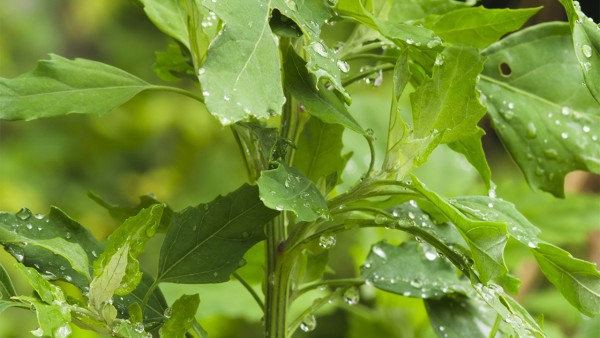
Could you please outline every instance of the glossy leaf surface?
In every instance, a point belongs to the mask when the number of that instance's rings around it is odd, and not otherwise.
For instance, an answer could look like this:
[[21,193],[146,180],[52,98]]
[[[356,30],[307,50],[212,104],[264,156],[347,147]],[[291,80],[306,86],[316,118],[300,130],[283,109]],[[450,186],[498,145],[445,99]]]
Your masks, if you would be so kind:
[[446,297],[441,299],[428,299],[424,302],[431,325],[434,331],[440,337],[457,337],[488,338],[493,324],[493,319],[495,315],[489,308],[473,300],[467,298],[451,297]]
[[195,317],[200,301],[198,294],[193,295],[183,295],[172,304],[170,316],[160,330],[161,337],[185,337],[187,331],[191,329],[195,321]]

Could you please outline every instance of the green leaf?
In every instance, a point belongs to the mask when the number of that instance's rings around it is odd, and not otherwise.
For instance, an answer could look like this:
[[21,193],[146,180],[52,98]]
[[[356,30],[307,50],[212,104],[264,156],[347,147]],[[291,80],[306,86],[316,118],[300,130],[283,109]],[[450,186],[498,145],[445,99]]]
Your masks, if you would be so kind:
[[430,245],[425,243],[421,244],[413,242],[404,242],[399,246],[394,246],[385,242],[380,242],[373,246],[363,266],[361,276],[368,283],[379,289],[408,297],[425,298],[440,298],[449,293],[465,293],[470,289],[468,280],[459,278],[456,270],[448,260],[439,256],[435,249]]
[[128,219],[111,234],[105,250],[94,263],[94,278],[90,285],[89,298],[92,306],[99,311],[104,307],[104,303],[112,299],[113,295],[125,295],[131,293],[141,281],[143,273],[140,269],[139,262],[136,258],[143,250],[146,243],[155,233],[160,221],[164,207],[159,204],[142,210],[135,216]]
[[405,21],[422,19],[430,15],[441,14],[455,10],[455,9],[468,8],[469,5],[464,2],[449,0],[405,0],[401,1],[393,1],[388,15],[388,19],[393,22],[405,22]]
[[472,338],[488,338],[493,324],[493,319],[495,315],[489,308],[471,299],[460,297],[447,297],[439,299],[426,299],[424,302],[431,325],[435,333],[440,337],[458,337],[462,336]]
[[189,283],[216,283],[229,281],[230,274],[243,264],[242,258],[245,252],[258,242],[264,239],[263,226],[278,213],[264,206],[260,200],[257,186],[243,185],[235,191],[225,196],[220,196],[208,204],[203,204],[183,210],[174,214],[161,249],[157,281],[162,282]]
[[600,78],[596,75],[600,67],[600,28],[598,24],[594,23],[592,19],[586,16],[581,10],[579,3],[571,0],[559,0],[566,10],[572,32],[573,43],[575,54],[582,70],[586,85],[596,101],[600,103]]
[[489,9],[482,6],[458,9],[433,18],[425,21],[425,27],[431,29],[445,41],[455,45],[462,45],[475,47],[480,49],[485,47],[496,41],[506,34],[519,29],[529,18],[537,13],[542,8],[512,9]]
[[195,321],[195,317],[200,301],[198,294],[193,295],[183,295],[173,303],[171,310],[171,315],[160,329],[160,333],[161,337],[171,338],[181,338],[186,337],[186,332],[191,329]]
[[454,142],[478,132],[477,122],[485,115],[485,108],[479,103],[479,96],[476,90],[477,77],[483,68],[483,60],[477,49],[468,47],[446,47],[438,57],[431,79],[427,80],[410,95],[413,112],[414,132],[416,138],[423,138],[430,135],[435,130],[443,132],[442,143]]
[[179,0],[139,0],[143,5],[145,13],[154,24],[164,33],[177,40],[189,49],[190,49],[189,33],[188,31],[187,24],[188,14],[186,10],[185,1]]
[[269,25],[270,1],[264,0],[254,1],[233,0],[225,1],[206,2],[206,6],[217,14],[225,23],[225,27],[211,44],[205,61],[199,71],[199,78],[201,82],[206,105],[211,114],[220,120],[221,124],[226,125],[252,118],[264,118],[281,113],[285,98],[282,91],[279,52]]
[[456,152],[462,154],[477,171],[483,180],[485,185],[489,190],[491,187],[491,171],[488,164],[482,144],[481,139],[485,132],[480,128],[476,133],[466,137],[464,137],[457,141],[448,144],[449,147]]
[[142,91],[161,88],[150,84],[122,70],[99,62],[82,59],[71,60],[52,54],[49,60],[41,60],[33,71],[12,79],[0,78],[0,119],[9,120],[29,120],[75,113],[93,114],[102,115],[125,103]]
[[324,122],[329,123],[336,123],[362,134],[364,134],[364,131],[348,111],[344,103],[339,100],[336,95],[311,79],[306,69],[306,65],[303,59],[295,53],[292,48],[288,48],[284,61],[285,83],[286,88],[299,102],[307,113],[318,118]]
[[[600,106],[587,90],[582,90],[583,78],[572,45],[567,23],[549,23],[535,26],[513,34],[486,49],[483,53],[488,58],[478,88],[487,96],[487,105],[494,127],[513,158],[523,172],[531,187],[550,192],[556,196],[563,196],[564,175],[573,170],[586,170],[600,174]],[[554,53],[540,53],[545,50],[561,51],[560,58]],[[560,86],[552,85],[560,82]]]
[[307,178],[295,169],[287,166],[284,164],[281,164],[275,169],[263,171],[258,181],[258,185],[260,192],[260,198],[265,205],[271,209],[292,211],[297,217],[297,221],[313,221],[319,218],[329,218],[329,213],[328,208],[325,200],[314,183]]
[[336,174],[340,175],[345,165],[345,161],[341,154],[343,146],[342,139],[344,128],[339,125],[326,123],[312,117],[305,125],[298,141],[297,149],[294,156],[294,163],[295,167],[320,188],[324,188],[325,180],[329,175]]
[[471,254],[478,272],[480,280],[485,283],[494,278],[504,276],[508,271],[504,263],[503,254],[506,243],[508,239],[506,225],[502,223],[487,221],[478,221],[470,219],[434,192],[430,191],[413,175],[411,175],[411,189],[418,192],[448,218],[457,228],[467,243],[471,251]]
[[195,78],[195,73],[193,65],[190,62],[182,53],[180,46],[176,44],[169,44],[167,50],[163,52],[156,52],[156,61],[153,66],[153,70],[160,78],[166,81],[177,81],[184,77],[188,77]]
[[11,298],[9,297],[16,296],[16,292],[13,285],[9,275],[8,274],[2,265],[0,263],[0,300],[7,300]]

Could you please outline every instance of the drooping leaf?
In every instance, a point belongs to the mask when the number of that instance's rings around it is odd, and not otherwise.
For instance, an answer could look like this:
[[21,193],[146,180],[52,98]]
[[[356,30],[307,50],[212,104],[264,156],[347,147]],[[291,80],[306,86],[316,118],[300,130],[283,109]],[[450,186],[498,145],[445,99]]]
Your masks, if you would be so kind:
[[344,103],[339,100],[335,94],[325,88],[322,84],[320,85],[311,79],[306,69],[304,60],[294,52],[293,48],[288,48],[284,62],[285,80],[285,87],[299,102],[307,113],[318,118],[324,122],[329,123],[336,123],[355,131],[364,134],[364,131],[348,111]]
[[[509,152],[524,174],[530,186],[552,193],[556,196],[564,196],[563,188],[564,176],[569,172],[577,169],[600,173],[600,104],[580,85],[584,81],[572,45],[567,23],[548,23],[529,28],[511,35],[486,49],[483,53],[487,58],[478,88],[486,95],[488,110],[495,128]],[[562,53],[541,53],[545,50],[560,50]],[[560,82],[560,86],[552,85]]]
[[181,338],[185,337],[186,332],[191,329],[195,321],[195,315],[200,302],[198,294],[193,295],[183,295],[172,304],[170,316],[160,330],[161,337],[170,338],[170,337],[177,338]]
[[477,78],[483,67],[483,60],[477,49],[468,47],[446,47],[438,57],[438,62],[434,65],[432,78],[427,80],[410,95],[413,112],[414,132],[416,138],[422,138],[428,136],[435,130],[444,133],[442,143],[456,142],[462,138],[469,137],[478,131],[477,123],[485,115],[485,108],[479,103],[479,96],[476,90]]
[[503,254],[508,237],[505,223],[489,221],[481,221],[470,219],[434,192],[430,191],[413,175],[411,175],[411,189],[417,191],[427,200],[431,203],[455,225],[467,243],[471,251],[472,258],[479,273],[479,277],[482,282],[486,283],[491,279],[505,275],[508,271],[504,263]]
[[431,29],[445,41],[455,45],[460,45],[476,47],[481,49],[496,41],[504,35],[508,33],[519,29],[528,19],[539,11],[541,7],[536,8],[516,9],[489,9],[482,6],[477,7],[457,9],[425,21],[425,27]]
[[296,216],[298,221],[313,221],[319,218],[328,218],[329,212],[324,198],[312,181],[307,178],[295,169],[287,166],[284,164],[280,164],[277,168],[261,172],[261,176],[258,180],[258,185],[260,192],[260,198],[265,205],[271,209],[292,211]]
[[156,60],[153,66],[154,72],[162,79],[166,81],[177,81],[183,78],[195,78],[195,73],[193,65],[189,61],[182,53],[180,46],[176,44],[169,44],[166,51],[162,52],[156,52]]
[[264,239],[264,225],[278,213],[264,206],[259,197],[257,186],[244,185],[235,191],[225,196],[218,197],[210,203],[188,208],[173,215],[172,223],[168,230],[162,246],[157,280],[161,282],[190,283],[216,283],[229,281],[230,274],[239,267],[245,252],[258,242]]
[[578,2],[571,0],[559,0],[566,10],[572,32],[573,45],[576,56],[582,70],[586,85],[595,100],[600,103],[600,77],[596,75],[600,69],[600,30],[599,25],[583,13]]
[[480,128],[477,132],[469,136],[464,137],[457,141],[449,143],[448,146],[454,151],[463,155],[468,161],[478,172],[487,188],[491,189],[491,172],[483,148],[481,139],[485,132]]
[[430,15],[440,15],[457,9],[468,8],[468,4],[464,2],[452,0],[405,0],[401,1],[393,1],[388,15],[388,19],[393,22],[403,22],[411,20],[417,20],[422,19]]
[[139,262],[136,258],[143,250],[146,243],[155,233],[160,221],[164,207],[160,203],[142,210],[135,216],[129,218],[111,234],[105,250],[94,263],[94,278],[90,285],[89,297],[91,305],[97,310],[101,310],[106,302],[112,299],[113,295],[126,295],[133,291],[141,281],[143,273],[140,269]]
[[495,315],[490,308],[483,306],[474,300],[462,297],[447,297],[439,299],[428,299],[424,301],[431,326],[439,337],[457,337],[488,338],[492,327]]
[[205,2],[205,5],[224,21],[225,27],[210,45],[205,61],[199,71],[199,78],[202,85],[204,98],[208,109],[224,126],[253,117],[259,119],[280,114],[285,99],[281,85],[280,59],[278,49],[269,25],[270,1],[264,0],[254,1],[232,0],[226,1]]
[[464,293],[470,288],[468,280],[459,278],[456,270],[448,260],[439,256],[435,249],[427,243],[404,242],[399,246],[394,246],[385,242],[379,242],[373,246],[363,266],[361,277],[376,288],[404,296],[429,299],[430,298],[438,299],[449,293]]
[[11,298],[9,297],[15,296],[17,295],[10,277],[2,265],[0,263],[0,300],[7,300]]
[[9,120],[28,120],[77,113],[102,115],[125,103],[144,90],[157,89],[163,87],[152,85],[122,70],[99,62],[82,59],[70,60],[51,53],[50,60],[41,60],[33,71],[12,79],[0,78],[0,119]]

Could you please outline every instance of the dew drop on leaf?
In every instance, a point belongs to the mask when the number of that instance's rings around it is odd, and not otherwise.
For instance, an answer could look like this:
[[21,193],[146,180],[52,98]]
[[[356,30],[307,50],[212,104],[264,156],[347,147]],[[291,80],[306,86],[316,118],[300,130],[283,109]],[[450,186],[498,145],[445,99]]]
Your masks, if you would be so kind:
[[444,56],[442,54],[438,54],[436,57],[434,64],[437,66],[440,66],[444,64]]
[[383,215],[379,214],[375,216],[374,221],[377,224],[383,224],[387,222],[387,217]]
[[566,139],[568,138],[568,134],[566,132],[562,132],[564,133],[561,133],[561,138]]
[[335,236],[331,235],[321,235],[319,239],[319,245],[321,248],[328,249],[332,248],[336,244],[336,240]]
[[387,255],[386,253],[380,246],[376,245],[374,247],[373,245],[372,251],[378,256],[383,259],[387,259]]
[[343,298],[345,302],[349,305],[354,305],[358,303],[360,299],[360,295],[359,290],[355,287],[351,287],[344,292]]
[[592,49],[590,45],[585,44],[581,47],[583,55],[588,58],[591,58],[592,54]]
[[303,320],[300,325],[301,330],[305,332],[309,332],[314,330],[316,327],[316,319],[314,315],[312,314],[308,314],[310,315],[305,316]]
[[590,128],[590,127],[586,125],[582,127],[584,133],[589,133],[591,129]]
[[172,314],[172,309],[171,307],[167,307],[164,311],[164,317],[166,318],[170,318]]
[[533,139],[534,138],[537,136],[537,128],[533,122],[529,122],[527,128],[527,132],[526,134],[527,138]]
[[30,210],[26,208],[21,208],[19,212],[16,213],[17,218],[21,219],[22,220],[26,220],[30,218],[31,216],[32,215]]

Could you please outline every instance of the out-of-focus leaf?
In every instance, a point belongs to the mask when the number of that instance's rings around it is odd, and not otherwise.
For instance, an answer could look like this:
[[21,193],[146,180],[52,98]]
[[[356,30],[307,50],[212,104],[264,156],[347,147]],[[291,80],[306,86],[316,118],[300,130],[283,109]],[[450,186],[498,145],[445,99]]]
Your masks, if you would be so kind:
[[465,293],[469,288],[469,281],[458,278],[457,271],[448,260],[439,256],[435,249],[428,244],[420,244],[413,242],[405,242],[398,246],[394,246],[385,242],[380,242],[373,246],[364,264],[361,276],[370,284],[379,289],[408,297],[425,298],[434,298],[438,299],[449,293]]
[[271,209],[292,211],[297,217],[297,221],[313,221],[319,218],[328,218],[329,212],[327,205],[324,198],[312,181],[307,178],[295,169],[287,166],[284,164],[279,164],[278,168],[265,171],[263,171],[258,181],[258,185],[260,190],[260,198],[265,205]]
[[191,329],[195,321],[195,317],[200,301],[198,294],[193,295],[183,295],[172,304],[170,316],[160,330],[161,337],[170,338],[181,338],[185,337],[186,332]]
[[163,52],[156,52],[156,61],[153,67],[154,72],[162,79],[166,81],[177,81],[184,77],[188,77],[195,78],[195,73],[194,68],[182,54],[181,48],[176,44],[169,44],[167,50]]
[[208,109],[224,126],[253,117],[258,119],[280,114],[285,100],[281,84],[280,59],[278,49],[269,25],[270,1],[262,0],[257,1],[231,0],[225,1],[205,2],[206,6],[215,13],[225,22],[225,27],[211,44],[204,63],[199,70],[199,78],[202,85],[204,98]]
[[139,262],[136,258],[142,251],[147,241],[153,237],[160,222],[164,207],[160,204],[141,210],[137,215],[127,219],[124,223],[111,234],[105,250],[94,263],[94,278],[90,285],[89,298],[92,306],[99,311],[103,308],[104,303],[112,299],[114,294],[123,295],[131,293],[141,281],[143,273],[139,267]]
[[405,0],[401,1],[393,1],[388,15],[388,19],[393,22],[403,22],[411,20],[417,20],[422,19],[430,15],[440,15],[457,9],[468,8],[469,5],[464,2],[452,0]]
[[[587,90],[582,90],[581,84],[584,80],[572,46],[567,23],[549,23],[532,27],[511,35],[487,48],[483,53],[487,58],[478,88],[486,95],[488,110],[495,128],[511,155],[523,172],[530,186],[552,193],[557,196],[563,196],[564,177],[568,172],[579,169],[600,173],[600,106]],[[542,53],[547,50],[560,50],[562,53]],[[552,83],[561,83],[553,87]]]
[[600,28],[598,24],[593,22],[593,20],[585,15],[581,10],[579,3],[572,0],[559,0],[566,10],[572,32],[573,43],[575,54],[582,70],[586,85],[596,101],[600,103],[600,77],[596,75],[600,69]]
[[510,9],[489,9],[482,6],[477,7],[458,9],[433,18],[425,21],[425,26],[433,31],[437,34],[445,41],[455,45],[462,45],[475,47],[480,49],[485,47],[496,41],[504,35],[520,28],[529,18],[537,13],[542,8]]
[[161,282],[188,283],[216,283],[229,281],[231,273],[244,263],[242,259],[245,252],[258,242],[264,239],[263,226],[279,213],[266,207],[259,198],[257,186],[244,185],[235,191],[225,196],[220,196],[208,204],[203,204],[175,213],[162,245],[157,280]]
[[304,110],[311,115],[316,117],[324,122],[331,123],[336,123],[360,133],[364,134],[364,131],[352,116],[348,112],[344,103],[339,100],[336,95],[311,79],[306,69],[305,64],[301,57],[296,54],[292,48],[288,48],[284,63],[285,79],[285,84],[286,88],[302,105]]
[[10,297],[15,296],[16,296],[16,292],[13,285],[9,275],[8,274],[2,265],[0,265],[0,299],[5,300],[10,299]]
[[484,304],[479,304],[474,300],[461,297],[447,297],[439,299],[428,299],[424,302],[428,313],[431,326],[439,337],[457,337],[488,338],[492,327],[495,314]]
[[13,79],[0,78],[0,119],[9,120],[28,120],[77,113],[102,115],[125,103],[144,90],[164,88],[152,85],[122,70],[99,62],[82,59],[70,60],[51,53],[50,60],[39,60],[36,69]]
[[508,271],[504,263],[503,253],[508,237],[505,224],[491,221],[479,221],[473,220],[467,217],[449,203],[433,192],[428,190],[415,176],[411,174],[411,188],[421,194],[425,199],[431,203],[451,221],[457,228],[469,246],[480,279],[484,284],[491,279],[505,275]]

